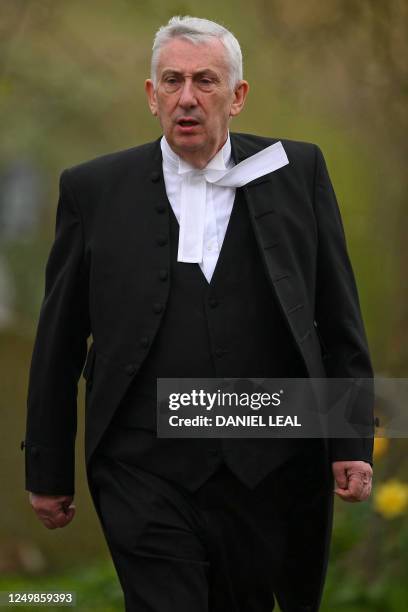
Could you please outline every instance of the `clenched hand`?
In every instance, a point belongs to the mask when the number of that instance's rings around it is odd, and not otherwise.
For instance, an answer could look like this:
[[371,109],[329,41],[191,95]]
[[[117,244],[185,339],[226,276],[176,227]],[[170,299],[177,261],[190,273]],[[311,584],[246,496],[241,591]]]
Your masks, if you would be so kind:
[[54,529],[58,527],[64,527],[71,522],[75,514],[75,506],[73,503],[73,496],[55,495],[41,495],[30,492],[29,495],[29,502],[40,520],[48,529]]
[[357,502],[366,500],[370,496],[372,484],[372,478],[373,472],[370,464],[363,461],[337,461],[332,463],[332,469],[334,478],[336,483],[336,487],[334,491],[342,500],[349,502]]

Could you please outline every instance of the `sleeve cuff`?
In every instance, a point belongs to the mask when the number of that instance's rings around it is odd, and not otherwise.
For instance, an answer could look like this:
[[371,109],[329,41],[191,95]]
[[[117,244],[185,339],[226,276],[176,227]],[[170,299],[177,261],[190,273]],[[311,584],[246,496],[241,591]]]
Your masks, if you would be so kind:
[[37,494],[62,495],[74,495],[75,455],[74,447],[52,448],[23,441],[21,444],[21,448],[25,447],[25,486],[26,490]]

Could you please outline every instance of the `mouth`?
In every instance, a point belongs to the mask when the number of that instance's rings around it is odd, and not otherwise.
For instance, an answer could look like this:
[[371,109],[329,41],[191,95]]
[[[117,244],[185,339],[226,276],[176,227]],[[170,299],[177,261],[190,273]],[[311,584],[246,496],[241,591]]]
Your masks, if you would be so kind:
[[177,120],[177,125],[181,128],[193,128],[199,125],[199,121],[196,119],[192,117],[182,117]]

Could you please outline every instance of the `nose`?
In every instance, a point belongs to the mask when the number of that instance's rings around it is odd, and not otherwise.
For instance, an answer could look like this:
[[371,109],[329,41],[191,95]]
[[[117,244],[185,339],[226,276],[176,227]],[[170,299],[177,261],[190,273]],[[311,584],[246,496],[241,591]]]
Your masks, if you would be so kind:
[[197,101],[193,84],[192,79],[186,78],[183,85],[179,100],[179,105],[184,108],[189,108],[193,107],[197,105]]

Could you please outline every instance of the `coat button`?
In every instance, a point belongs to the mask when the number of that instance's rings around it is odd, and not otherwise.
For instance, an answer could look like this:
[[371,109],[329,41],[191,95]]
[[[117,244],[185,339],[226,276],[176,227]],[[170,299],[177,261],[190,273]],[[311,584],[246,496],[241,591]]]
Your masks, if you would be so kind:
[[157,237],[157,243],[159,246],[163,246],[167,244],[167,238],[165,236],[161,235]]
[[30,452],[31,450],[31,455],[34,457],[38,456],[39,452],[39,449],[37,447],[33,446],[32,448],[31,446]]
[[23,439],[20,444],[20,449],[23,450],[25,446],[25,442]]
[[163,308],[163,305],[160,303],[154,303],[153,305],[153,309],[154,313],[158,314],[162,312]]
[[135,373],[137,368],[136,364],[128,364],[125,368],[126,373],[130,376],[134,374]]
[[162,203],[160,203],[156,205],[156,211],[160,214],[164,213],[166,210],[166,205]]
[[217,348],[215,351],[215,353],[217,357],[221,357],[222,356],[224,352],[222,348]]
[[161,281],[163,281],[167,280],[168,276],[168,271],[165,269],[161,269],[159,272],[159,277]]
[[215,298],[211,298],[209,301],[209,304],[211,308],[213,308],[217,307],[219,302]]
[[155,183],[157,183],[160,179],[160,173],[157,171],[155,171],[151,173],[151,181]]
[[147,348],[149,345],[149,338],[147,337],[142,337],[140,340],[140,344],[143,348]]

